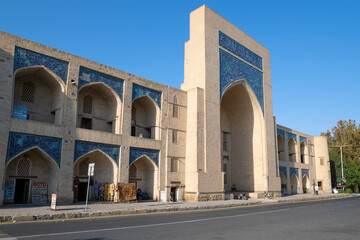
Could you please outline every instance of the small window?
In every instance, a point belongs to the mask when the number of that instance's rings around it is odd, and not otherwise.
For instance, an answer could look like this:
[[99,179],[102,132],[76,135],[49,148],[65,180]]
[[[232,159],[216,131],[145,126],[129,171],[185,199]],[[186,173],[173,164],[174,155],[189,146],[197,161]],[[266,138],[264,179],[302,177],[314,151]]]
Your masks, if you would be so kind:
[[322,190],[323,185],[322,187],[322,181],[318,181],[318,184],[319,190]]
[[93,101],[91,97],[89,96],[85,96],[83,100],[83,113],[92,114],[93,110]]
[[92,129],[92,119],[88,118],[82,118],[81,123],[81,128],[88,129]]
[[302,153],[301,158],[301,163],[305,163],[305,157]]
[[177,144],[178,142],[178,131],[176,130],[172,130],[172,143]]
[[177,104],[177,98],[178,97],[174,96],[173,103],[173,116],[174,118],[178,118],[179,114],[179,108]]
[[320,158],[320,165],[324,165],[324,158]]
[[35,86],[32,82],[24,82],[22,90],[21,100],[25,102],[29,102],[33,103],[34,102]]
[[228,134],[224,132],[223,133],[223,151],[228,151]]
[[175,157],[171,158],[171,172],[179,172],[179,159],[177,158],[173,158]]

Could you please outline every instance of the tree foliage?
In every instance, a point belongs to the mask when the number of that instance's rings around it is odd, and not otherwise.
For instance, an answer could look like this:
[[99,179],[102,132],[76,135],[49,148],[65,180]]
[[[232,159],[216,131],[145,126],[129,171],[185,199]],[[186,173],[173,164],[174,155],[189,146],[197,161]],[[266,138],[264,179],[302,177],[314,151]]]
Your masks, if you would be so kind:
[[347,120],[340,120],[335,127],[332,128],[331,133],[329,129],[328,131],[320,135],[327,136],[329,148],[329,156],[333,166],[332,170],[336,172],[336,177],[341,177],[341,161],[340,150],[339,146],[347,145],[342,148],[343,155],[344,173],[348,186],[360,185],[360,166],[359,162],[360,154],[360,126],[356,125],[356,121],[351,119]]

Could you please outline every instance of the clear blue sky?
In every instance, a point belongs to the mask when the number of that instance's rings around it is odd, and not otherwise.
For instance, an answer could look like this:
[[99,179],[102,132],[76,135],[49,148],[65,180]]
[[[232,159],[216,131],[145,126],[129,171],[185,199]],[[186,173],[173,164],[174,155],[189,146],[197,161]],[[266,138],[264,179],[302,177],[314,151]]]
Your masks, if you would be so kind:
[[277,123],[308,134],[317,135],[335,126],[338,120],[353,119],[360,123],[359,100],[360,78],[360,0],[336,0],[250,1],[204,0],[130,1],[66,1],[29,1],[5,0],[1,2],[0,30],[113,67],[160,83],[180,88],[183,78],[184,43],[189,39],[189,13],[204,4],[204,3],[270,50],[271,58],[274,114],[277,118]]

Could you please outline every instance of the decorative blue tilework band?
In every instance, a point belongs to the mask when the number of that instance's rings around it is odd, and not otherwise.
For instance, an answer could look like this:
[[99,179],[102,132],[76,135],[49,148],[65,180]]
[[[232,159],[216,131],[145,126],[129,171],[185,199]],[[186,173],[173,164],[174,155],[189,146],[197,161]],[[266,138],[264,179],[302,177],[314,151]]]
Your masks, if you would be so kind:
[[100,82],[101,82],[108,86],[116,92],[122,101],[123,93],[123,82],[125,82],[121,79],[104,74],[95,71],[82,67],[80,67],[79,74],[79,78],[78,89],[79,89],[84,85],[89,83]]
[[229,161],[229,156],[223,156],[223,160],[225,160]]
[[309,169],[302,169],[302,176],[303,178],[306,174],[308,178],[310,178],[309,173]]
[[30,149],[34,147],[37,147],[44,151],[47,154],[57,163],[58,167],[60,167],[61,159],[62,139],[58,138],[48,137],[44,136],[32,135],[21,133],[9,132],[9,139],[8,146],[7,150],[6,163],[20,153],[26,151],[24,150]]
[[307,138],[305,137],[299,136],[300,140],[300,143],[304,141],[306,145],[307,143]]
[[161,107],[161,92],[144,87],[136,84],[133,84],[132,95],[132,101],[142,96],[146,95],[153,99],[157,104],[159,107],[160,109]]
[[286,179],[287,177],[287,168],[283,166],[281,166],[279,167],[280,173],[283,173]]
[[220,49],[220,98],[221,98],[226,88],[232,83],[237,80],[244,79],[251,88],[256,96],[261,107],[263,112],[264,112],[263,86],[263,73],[252,67],[244,62],[240,60],[228,53]]
[[95,150],[99,150],[105,153],[115,161],[118,166],[119,162],[119,150],[120,146],[104,144],[91,142],[79,141],[75,141],[75,145],[74,162],[86,154]]
[[68,62],[67,62],[57,59],[44,55],[25,49],[19,47],[15,47],[14,62],[14,71],[21,68],[26,67],[40,65],[42,65],[52,71],[61,78],[64,81],[65,85],[67,81],[68,67]]
[[158,166],[159,158],[159,151],[157,150],[148,149],[136,148],[132,148],[131,146],[130,151],[129,167],[135,160],[143,156],[147,156],[150,159]]
[[297,144],[297,138],[296,134],[294,134],[289,132],[287,133],[288,141],[292,138],[294,139]]
[[258,68],[262,70],[262,58],[250,50],[228,36],[221,32],[219,32],[219,45],[234,54]]
[[277,129],[277,135],[280,135],[283,139],[285,142],[285,134],[284,130],[280,129]]
[[291,178],[294,174],[299,178],[298,168],[290,168],[290,176]]

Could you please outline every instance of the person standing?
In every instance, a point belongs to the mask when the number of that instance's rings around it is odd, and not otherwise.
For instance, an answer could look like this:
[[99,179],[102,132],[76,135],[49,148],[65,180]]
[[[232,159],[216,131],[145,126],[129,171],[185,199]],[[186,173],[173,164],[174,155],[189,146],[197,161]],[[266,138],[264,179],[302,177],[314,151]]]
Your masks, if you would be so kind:
[[314,195],[314,188],[315,184],[314,183],[311,187],[312,195]]
[[316,196],[317,194],[318,196],[318,192],[319,188],[317,184],[315,187]]

